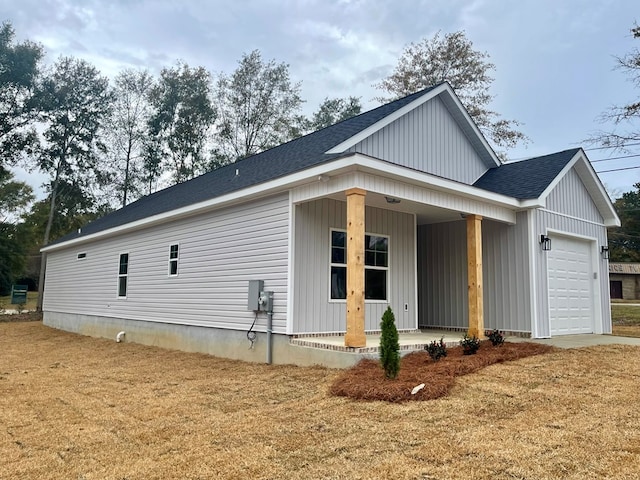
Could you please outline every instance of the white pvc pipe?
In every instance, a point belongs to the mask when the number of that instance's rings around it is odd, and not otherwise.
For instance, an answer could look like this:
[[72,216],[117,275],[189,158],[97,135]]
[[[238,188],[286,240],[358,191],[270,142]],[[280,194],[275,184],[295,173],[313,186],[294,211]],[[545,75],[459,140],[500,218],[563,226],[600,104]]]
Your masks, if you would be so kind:
[[126,335],[125,331],[122,331],[118,333],[116,337],[116,342],[118,343],[122,342],[125,335]]

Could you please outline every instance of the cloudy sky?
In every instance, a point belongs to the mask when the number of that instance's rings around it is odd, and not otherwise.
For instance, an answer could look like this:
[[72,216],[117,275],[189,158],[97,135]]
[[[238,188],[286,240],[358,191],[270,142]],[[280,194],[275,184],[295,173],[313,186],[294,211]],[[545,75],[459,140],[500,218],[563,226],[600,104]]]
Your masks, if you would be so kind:
[[[259,48],[265,58],[288,63],[293,80],[301,81],[306,113],[311,113],[324,97],[359,96],[367,109],[377,106],[373,98],[380,93],[372,86],[392,71],[405,45],[436,34],[464,30],[477,49],[487,52],[496,66],[492,93],[496,96],[493,106],[503,117],[520,121],[532,143],[509,153],[515,159],[544,154],[577,146],[594,131],[611,127],[598,123],[597,117],[611,105],[623,104],[639,97],[632,84],[620,70],[614,70],[615,58],[640,47],[640,40],[634,40],[629,31],[635,21],[640,21],[640,4],[635,0],[406,0],[235,0],[0,0],[0,18],[12,22],[18,38],[37,41],[45,47],[49,64],[62,54],[85,58],[111,77],[125,67],[147,68],[155,73],[181,59],[192,66],[203,65],[213,72],[232,72],[242,54]],[[640,179],[640,169],[600,174],[610,192],[630,191]],[[640,166],[640,157],[593,163],[597,170]],[[587,151],[593,161],[622,154],[605,150]]]

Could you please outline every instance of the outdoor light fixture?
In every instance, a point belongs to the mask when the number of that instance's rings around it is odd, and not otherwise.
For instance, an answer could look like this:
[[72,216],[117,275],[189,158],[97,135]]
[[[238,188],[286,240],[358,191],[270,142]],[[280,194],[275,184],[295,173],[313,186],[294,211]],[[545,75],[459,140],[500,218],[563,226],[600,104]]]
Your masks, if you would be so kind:
[[330,179],[329,175],[321,174],[318,177],[318,181],[325,183],[329,181]]
[[385,196],[386,202],[390,204],[398,204],[402,201],[400,199],[388,196]]
[[543,234],[543,235],[540,236],[540,243],[542,246],[542,250],[546,251],[550,251],[551,249],[551,239],[547,236]]
[[609,247],[607,246],[601,246],[601,252],[603,259],[608,260],[609,258]]

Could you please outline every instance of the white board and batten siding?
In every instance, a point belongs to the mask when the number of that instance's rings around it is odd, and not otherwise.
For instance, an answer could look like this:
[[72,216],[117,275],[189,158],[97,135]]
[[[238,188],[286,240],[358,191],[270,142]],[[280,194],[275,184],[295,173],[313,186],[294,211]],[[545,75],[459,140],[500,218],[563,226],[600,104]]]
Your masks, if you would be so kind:
[[[287,193],[177,220],[129,233],[49,253],[47,257],[47,284],[44,300],[44,310],[56,312],[234,329],[248,329],[254,318],[253,312],[247,310],[248,280],[264,280],[265,289],[274,291],[274,333],[285,333],[287,296],[289,200]],[[117,297],[119,257],[121,253],[129,253],[127,299]],[[169,249],[174,243],[179,245],[178,276],[168,276]],[[265,315],[261,315],[255,329],[265,331]],[[86,253],[86,258],[78,259],[77,253]]]
[[[466,226],[464,221],[418,226],[419,325],[426,327],[449,327],[468,328],[468,296]],[[515,332],[529,332],[531,323],[530,304],[530,292],[526,212],[519,212],[515,226],[484,219],[482,223],[483,260],[483,294],[485,327]]]
[[537,242],[534,257],[535,269],[540,273],[536,276],[537,320],[533,333],[534,337],[548,337],[554,335],[576,333],[611,333],[608,269],[608,261],[603,259],[600,253],[601,246],[607,245],[607,234],[602,217],[576,172],[572,168],[547,197],[546,208],[533,211],[533,228],[537,237],[544,234],[551,238],[551,251],[543,251]]
[[472,185],[488,168],[454,119],[440,98],[436,97],[421,105],[350,148],[349,152],[357,152],[431,174]]
[[[346,331],[346,302],[342,300],[330,300],[330,229],[346,229],[346,202],[329,199],[321,199],[297,205],[295,215],[295,257],[293,291],[293,313],[292,318],[294,334],[323,332],[337,333]],[[365,207],[365,229],[368,234],[389,235],[389,302],[365,301],[365,331],[379,331],[381,318],[388,305],[394,310],[397,329],[413,329],[417,328],[415,304],[416,291],[415,282],[415,215],[371,207]],[[406,303],[409,310],[403,310]]]

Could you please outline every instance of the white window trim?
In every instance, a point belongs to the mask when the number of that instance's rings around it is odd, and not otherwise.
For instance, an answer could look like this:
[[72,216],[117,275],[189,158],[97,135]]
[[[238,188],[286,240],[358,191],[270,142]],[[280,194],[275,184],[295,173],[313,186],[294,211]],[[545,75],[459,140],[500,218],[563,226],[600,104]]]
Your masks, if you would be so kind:
[[[128,298],[129,286],[128,278],[129,274],[128,275],[130,264],[130,256],[129,252],[120,252],[118,255],[117,278],[116,293],[117,299],[121,299],[123,300]],[[120,274],[120,264],[121,256],[125,254],[127,255],[127,274]],[[123,297],[119,295],[120,291],[120,278],[126,278],[126,293]]]
[[[365,304],[389,304],[391,276],[390,277],[391,265],[391,236],[387,234],[373,233],[365,231],[365,235],[383,237],[387,238],[388,242],[387,259],[388,267],[368,266],[365,265],[365,269],[378,270],[383,270],[387,271],[386,294],[386,300],[365,299]],[[328,287],[328,298],[329,303],[339,303],[346,304],[346,299],[335,299],[331,298],[331,267],[342,267],[346,268],[347,264],[334,263],[331,261],[332,255],[332,232],[336,231],[346,233],[346,229],[332,227],[329,230],[329,248]]]
[[[180,261],[179,263],[180,255],[180,243],[176,242],[169,245],[169,249],[167,269],[167,277],[178,277],[180,269]],[[171,247],[176,246],[178,247],[178,256],[174,259],[171,258]],[[171,264],[174,260],[176,264],[176,273],[171,275]]]

